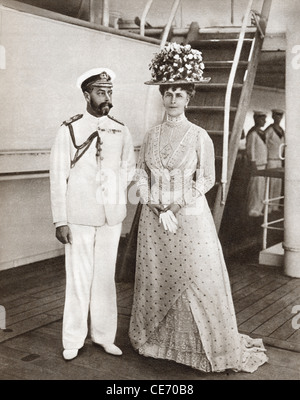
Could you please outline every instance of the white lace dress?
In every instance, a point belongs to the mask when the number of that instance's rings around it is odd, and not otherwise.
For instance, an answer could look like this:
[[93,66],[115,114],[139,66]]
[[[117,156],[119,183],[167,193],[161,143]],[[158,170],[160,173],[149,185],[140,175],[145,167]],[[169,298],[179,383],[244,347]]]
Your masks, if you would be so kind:
[[139,223],[134,297],[129,334],[133,347],[145,356],[171,360],[184,364],[205,372],[231,370],[253,372],[268,359],[262,341],[238,333],[228,274],[212,216],[204,194],[213,186],[215,181],[213,144],[206,131],[184,118],[178,122],[165,122],[149,131],[142,146],[138,166],[138,183],[142,200],[145,202],[151,199],[156,203],[168,204],[172,202],[179,203],[182,207],[176,216],[180,225],[176,233],[165,231],[158,218],[147,205],[143,205]]

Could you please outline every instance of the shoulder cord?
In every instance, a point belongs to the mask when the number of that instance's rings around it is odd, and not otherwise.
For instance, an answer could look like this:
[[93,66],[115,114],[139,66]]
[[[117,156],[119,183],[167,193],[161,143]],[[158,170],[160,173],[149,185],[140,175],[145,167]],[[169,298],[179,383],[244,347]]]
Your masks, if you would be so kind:
[[[77,151],[76,152],[74,157],[72,161],[71,162],[71,167],[72,169],[79,160],[85,153],[89,148],[95,138],[97,138],[96,145],[97,152],[96,153],[96,157],[100,156],[101,148],[101,144],[103,144],[99,135],[97,131],[93,132],[85,142],[80,145],[77,145],[75,140],[74,131],[72,125],[73,124],[68,124],[69,129],[72,142]],[[80,154],[80,150],[82,150],[81,152]]]

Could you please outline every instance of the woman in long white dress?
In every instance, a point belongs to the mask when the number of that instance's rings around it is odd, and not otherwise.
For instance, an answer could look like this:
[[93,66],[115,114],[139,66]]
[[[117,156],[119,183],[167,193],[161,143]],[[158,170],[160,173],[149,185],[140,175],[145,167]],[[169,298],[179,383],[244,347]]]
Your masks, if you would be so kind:
[[[193,93],[192,82],[197,78],[201,82],[203,68],[199,68],[197,76],[190,80],[185,77],[171,82],[167,78],[160,86],[163,104],[166,111],[166,121],[147,132],[141,149],[138,164],[138,184],[141,200],[143,204],[138,229],[137,258],[134,297],[129,334],[132,345],[142,355],[156,358],[172,360],[192,367],[204,372],[232,370],[252,372],[268,360],[261,339],[253,339],[238,332],[228,275],[214,223],[205,195],[215,183],[214,150],[212,141],[205,130],[187,120],[184,111]],[[166,54],[173,58],[178,50],[182,53],[197,55],[194,62],[199,64],[202,57],[188,46],[181,46],[172,44],[162,51],[165,63]],[[158,78],[154,83],[162,81]]]

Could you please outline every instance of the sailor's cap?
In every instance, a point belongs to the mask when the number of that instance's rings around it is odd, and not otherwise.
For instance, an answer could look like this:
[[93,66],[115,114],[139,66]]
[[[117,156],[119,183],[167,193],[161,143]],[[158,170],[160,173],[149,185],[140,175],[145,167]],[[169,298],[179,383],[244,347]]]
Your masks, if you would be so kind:
[[254,112],[254,116],[259,116],[257,117],[261,116],[265,116],[266,117],[267,116],[266,112],[262,111],[259,111],[255,110]]
[[273,109],[271,110],[273,114],[283,115],[284,114],[284,110],[280,109]]
[[113,85],[112,83],[115,78],[115,73],[111,70],[107,68],[96,68],[89,70],[82,74],[77,80],[77,86],[79,89],[86,90],[89,86],[100,87],[112,87]]

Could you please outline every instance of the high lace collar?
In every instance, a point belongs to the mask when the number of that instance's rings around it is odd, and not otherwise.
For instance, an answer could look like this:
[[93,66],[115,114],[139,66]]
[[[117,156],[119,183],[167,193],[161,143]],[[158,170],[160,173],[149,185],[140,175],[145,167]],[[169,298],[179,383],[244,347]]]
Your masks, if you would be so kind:
[[180,124],[181,123],[187,120],[187,119],[184,113],[181,114],[181,115],[174,117],[167,114],[166,122],[169,124],[174,125]]

